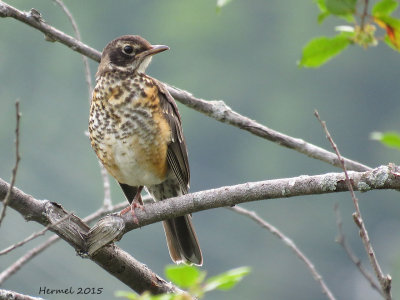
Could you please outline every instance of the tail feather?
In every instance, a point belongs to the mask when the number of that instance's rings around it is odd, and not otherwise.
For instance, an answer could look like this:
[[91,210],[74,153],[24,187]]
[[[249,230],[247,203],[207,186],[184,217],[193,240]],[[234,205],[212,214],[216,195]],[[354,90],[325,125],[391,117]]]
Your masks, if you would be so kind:
[[189,264],[202,265],[203,260],[202,255],[197,237],[193,227],[190,214],[184,216],[175,218],[164,221],[163,222],[168,247],[171,258],[175,263],[179,263],[183,262]]

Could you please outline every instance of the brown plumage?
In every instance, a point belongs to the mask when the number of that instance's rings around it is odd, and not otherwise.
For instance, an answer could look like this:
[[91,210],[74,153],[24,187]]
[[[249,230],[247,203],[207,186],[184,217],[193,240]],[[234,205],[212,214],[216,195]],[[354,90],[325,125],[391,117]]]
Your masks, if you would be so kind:
[[[183,134],[179,112],[175,102],[164,86],[160,82],[144,73],[154,54],[167,50],[168,46],[152,45],[140,36],[128,36],[120,37],[110,42],[103,51],[101,60],[96,77],[97,84],[94,90],[90,109],[89,128],[91,144],[97,155],[107,170],[119,183],[132,208],[142,205],[140,193],[144,186],[156,201],[188,193],[190,175],[186,144]],[[189,215],[167,220],[163,222],[170,255],[173,261],[177,263],[183,262],[198,265],[202,265],[202,255],[195,232]]]

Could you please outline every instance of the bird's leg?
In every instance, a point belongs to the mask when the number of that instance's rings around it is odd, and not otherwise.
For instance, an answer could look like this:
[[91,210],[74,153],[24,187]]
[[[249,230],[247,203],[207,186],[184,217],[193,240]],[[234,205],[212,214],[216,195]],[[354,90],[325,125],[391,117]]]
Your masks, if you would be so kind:
[[141,192],[143,188],[143,186],[140,186],[138,189],[134,198],[129,206],[121,211],[119,215],[123,215],[129,211],[130,211],[135,223],[138,224],[139,222],[135,214],[135,208],[141,208],[142,210],[144,209],[144,205],[141,196]]

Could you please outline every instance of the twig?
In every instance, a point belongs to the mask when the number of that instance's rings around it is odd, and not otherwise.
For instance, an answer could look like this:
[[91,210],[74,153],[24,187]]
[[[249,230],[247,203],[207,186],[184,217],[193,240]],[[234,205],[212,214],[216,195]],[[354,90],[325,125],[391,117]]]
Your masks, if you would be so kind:
[[[106,209],[111,209],[112,205],[111,201],[110,184],[108,174],[103,165],[99,162],[103,181],[104,195],[104,199],[103,204]],[[80,41],[82,40],[78,26],[72,14],[62,0],[51,0],[55,3],[61,7],[67,16],[71,23],[77,40]],[[85,77],[88,88],[89,102],[90,104],[90,99],[93,88],[91,77],[91,73],[89,64],[88,57],[82,54],[81,56],[84,64],[85,73]]]
[[325,132],[327,138],[335,152],[338,158],[342,165],[343,170],[345,175],[345,180],[351,195],[356,211],[353,215],[353,219],[356,224],[360,230],[360,236],[362,240],[371,264],[377,277],[380,284],[381,290],[386,300],[392,299],[391,294],[391,277],[389,274],[385,276],[382,271],[369,238],[369,236],[362,218],[357,197],[355,195],[354,191],[353,186],[350,179],[342,158],[338,148],[334,142],[327,128],[326,123],[321,120],[317,111],[315,111],[315,115],[322,126]]
[[19,100],[17,100],[15,104],[16,110],[16,118],[15,139],[15,157],[16,155],[14,168],[12,170],[12,174],[10,188],[6,195],[4,200],[3,201],[3,206],[0,217],[0,226],[5,216],[6,210],[7,205],[8,205],[10,200],[12,197],[13,189],[15,184],[17,172],[20,160],[19,146],[20,122],[21,115],[19,111]]
[[362,264],[360,259],[355,255],[351,248],[348,244],[346,240],[345,235],[343,231],[343,224],[339,209],[339,205],[336,203],[334,206],[334,210],[336,218],[336,222],[338,229],[338,235],[336,239],[336,242],[343,247],[343,248],[350,259],[356,266],[359,270],[361,274],[365,277],[370,284],[372,288],[373,288],[379,293],[383,296],[382,292],[380,288],[375,282],[375,281],[371,274],[366,270]]
[[[0,286],[7,279],[15,273],[24,265],[34,258],[37,255],[52,245],[57,241],[60,240],[60,236],[54,235],[47,240],[38,246],[28,251],[8,268],[0,273]],[[109,209],[102,207],[93,213],[84,218],[83,220],[85,223],[89,223],[109,213],[114,212],[120,210],[126,206],[126,201],[124,201],[115,205]],[[146,199],[144,196],[143,200],[145,201]]]
[[327,297],[328,299],[332,300],[336,299],[333,294],[328,287],[322,277],[318,272],[313,264],[291,239],[284,234],[277,228],[263,219],[259,216],[254,211],[250,211],[239,206],[235,206],[231,207],[226,207],[235,212],[243,215],[248,217],[265,228],[281,240],[285,244],[296,254],[298,258],[304,262],[306,266],[309,270],[316,281],[320,284],[322,291]]
[[17,300],[45,300],[42,298],[34,297],[18,293],[17,292],[8,290],[0,289],[0,300],[12,300],[10,299]]
[[55,243],[56,241],[60,240],[59,236],[56,235],[52,235],[48,240],[36,247],[31,249],[28,251],[21,257],[9,267],[0,273],[0,287],[3,283],[3,282],[13,275],[15,273],[28,262],[32,259],[37,255]]
[[28,237],[21,241],[8,247],[1,251],[0,250],[0,255],[3,255],[8,253],[16,249],[17,248],[22,246],[32,240],[36,238],[45,234],[48,230],[62,222],[68,218],[69,218],[72,213],[70,213],[58,221],[54,224],[50,224],[44,228],[45,229],[39,231],[32,234]]
[[107,171],[100,161],[99,159],[99,161],[100,171],[102,176],[103,182],[103,188],[104,194],[103,205],[106,210],[110,210],[112,208],[112,204],[110,188],[110,183],[108,173]]
[[[301,139],[291,137],[273,130],[237,113],[230,108],[222,101],[208,101],[201,99],[195,97],[188,92],[165,84],[168,90],[175,99],[183,104],[188,106],[221,122],[229,124],[247,131],[260,137],[271,141],[288,148],[295,150],[308,156],[325,162],[340,168],[340,164],[335,154],[305,141]],[[101,57],[101,53],[68,35],[42,21],[41,18],[33,18],[31,12],[27,13],[19,10],[5,3],[0,1],[0,17],[11,17],[39,30],[53,41],[58,41],[75,51],[87,56],[95,61],[99,62]],[[358,171],[364,171],[371,170],[371,168],[358,162],[344,158],[347,169]]]
[[368,10],[369,0],[365,0],[363,1],[364,3],[363,12],[361,16],[361,26],[360,24],[361,30],[364,30],[365,20],[368,15]]
[[[62,0],[51,0],[54,2],[59,5],[67,16],[71,23],[76,37],[78,41],[82,40],[78,26],[73,16]],[[86,56],[82,54],[81,56],[84,64],[85,72],[85,77],[88,88],[88,90],[89,100],[93,89],[92,85],[91,74],[88,60],[87,56]]]

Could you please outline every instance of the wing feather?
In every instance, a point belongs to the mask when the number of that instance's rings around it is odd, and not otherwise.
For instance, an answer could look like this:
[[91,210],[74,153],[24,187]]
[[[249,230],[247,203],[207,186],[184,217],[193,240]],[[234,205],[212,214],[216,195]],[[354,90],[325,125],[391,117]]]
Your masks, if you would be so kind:
[[187,150],[186,144],[181,124],[181,120],[177,106],[174,100],[162,83],[156,81],[159,91],[160,102],[164,116],[170,125],[171,131],[171,141],[168,146],[167,155],[167,160],[169,165],[176,177],[184,194],[188,192],[190,179],[190,173]]

